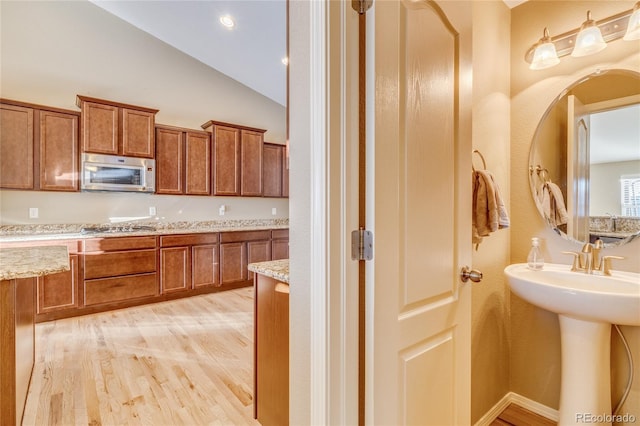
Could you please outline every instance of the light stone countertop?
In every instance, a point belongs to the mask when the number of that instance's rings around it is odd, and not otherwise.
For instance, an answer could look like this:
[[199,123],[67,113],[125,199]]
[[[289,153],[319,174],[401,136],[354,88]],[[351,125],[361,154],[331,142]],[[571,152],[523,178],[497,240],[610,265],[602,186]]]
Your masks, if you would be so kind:
[[248,265],[248,270],[250,271],[276,279],[285,283],[289,283],[289,259],[284,259],[282,260],[268,261],[264,262],[252,263]]
[[0,280],[8,280],[22,278],[27,278],[58,273],[70,270],[68,250],[66,246],[47,246],[43,247],[11,248],[0,249]]
[[[122,224],[63,224],[41,225],[0,225],[0,242],[19,242],[42,241],[132,236],[146,236],[180,234],[249,231],[279,229],[289,229],[288,219],[243,219],[237,220],[188,221],[180,222],[141,222]],[[82,233],[81,228],[86,227],[115,228],[130,225],[137,226],[144,226],[153,228],[153,230],[145,230],[120,232]]]

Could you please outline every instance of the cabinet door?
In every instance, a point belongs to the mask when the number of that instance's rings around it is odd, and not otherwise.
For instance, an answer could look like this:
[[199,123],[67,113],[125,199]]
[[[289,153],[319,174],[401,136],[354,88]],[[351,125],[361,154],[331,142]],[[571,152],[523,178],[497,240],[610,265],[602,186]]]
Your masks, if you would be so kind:
[[283,162],[282,147],[277,145],[265,143],[263,149],[263,197],[282,197],[282,172]]
[[240,195],[240,130],[236,128],[223,126],[214,126],[213,132],[213,163],[214,167],[213,174],[214,186],[213,184],[214,195]]
[[185,194],[194,195],[211,195],[211,142],[208,134],[199,132],[186,132],[185,176]]
[[33,109],[24,107],[2,104],[0,108],[0,187],[18,189],[34,189],[34,184],[34,113]]
[[[262,262],[271,260],[271,241],[268,240],[264,241],[253,241],[247,242],[247,253],[248,263]],[[253,280],[254,276],[254,272],[248,272],[248,279]]]
[[174,129],[156,128],[156,193],[161,194],[183,194],[183,132]]
[[82,111],[81,128],[83,151],[87,152],[107,154],[115,155],[119,154],[118,133],[119,120],[118,107],[114,106],[86,101],[82,101]]
[[42,110],[39,114],[40,118],[40,149],[39,182],[41,190],[74,191],[79,191],[78,157],[78,123],[79,119],[77,115]]
[[215,245],[208,245],[194,246],[191,248],[192,268],[192,278],[193,288],[197,288],[209,286],[219,286],[219,269],[218,246],[217,244]]
[[289,243],[288,239],[279,239],[275,240],[272,240],[271,245],[272,243],[272,260],[276,260],[287,259],[289,258]]
[[155,121],[155,114],[150,112],[126,108],[122,108],[122,145],[121,154],[127,156],[153,158],[155,151],[155,137],[154,133]]
[[263,184],[262,185],[263,145],[263,133],[246,130],[242,130],[241,135],[241,196],[262,196]]
[[164,248],[160,249],[160,279],[161,293],[165,294],[177,291],[186,290],[190,288],[190,270],[189,247],[174,247],[172,248]]
[[74,309],[78,307],[78,255],[69,255],[70,270],[65,272],[39,277],[37,281],[37,308],[36,313],[38,314],[69,309]]
[[226,243],[220,245],[220,261],[221,275],[220,283],[223,287],[226,284],[234,283],[247,280],[247,271],[246,243],[239,242],[235,243]]

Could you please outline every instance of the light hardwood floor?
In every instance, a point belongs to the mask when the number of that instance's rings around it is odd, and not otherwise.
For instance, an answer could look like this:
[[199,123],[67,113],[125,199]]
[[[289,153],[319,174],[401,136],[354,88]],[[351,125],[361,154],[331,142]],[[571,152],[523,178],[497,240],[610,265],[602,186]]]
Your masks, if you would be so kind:
[[[253,417],[253,288],[235,290],[103,313],[36,324],[36,362],[24,414],[23,425],[154,425],[260,425]],[[491,426],[548,426],[556,423],[512,404],[493,422]]]
[[235,290],[103,313],[36,324],[36,360],[22,425],[260,425],[253,418],[253,288]]

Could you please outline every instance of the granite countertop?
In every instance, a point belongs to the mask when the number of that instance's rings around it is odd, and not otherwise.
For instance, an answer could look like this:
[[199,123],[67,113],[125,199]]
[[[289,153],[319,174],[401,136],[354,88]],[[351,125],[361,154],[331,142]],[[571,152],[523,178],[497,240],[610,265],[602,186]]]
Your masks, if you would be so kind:
[[[132,236],[146,236],[195,233],[228,232],[279,229],[289,229],[288,219],[247,219],[245,220],[223,220],[201,221],[167,222],[146,222],[107,224],[64,224],[42,225],[0,225],[0,242],[18,242],[58,240]],[[82,228],[98,228],[106,230],[104,232],[82,233]],[[131,225],[135,230],[122,230]]]
[[264,262],[252,263],[248,265],[249,271],[253,272],[270,277],[276,279],[285,283],[289,283],[289,259],[285,259],[281,260],[269,261]]
[[57,273],[70,270],[68,250],[66,246],[47,246],[45,247],[12,248],[0,249],[0,280],[8,280],[22,278],[27,278]]

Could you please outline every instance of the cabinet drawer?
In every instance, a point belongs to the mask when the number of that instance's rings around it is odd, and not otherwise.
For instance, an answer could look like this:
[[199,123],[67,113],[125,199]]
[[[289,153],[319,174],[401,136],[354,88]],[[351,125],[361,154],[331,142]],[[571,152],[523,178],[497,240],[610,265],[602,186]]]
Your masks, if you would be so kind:
[[289,230],[287,229],[278,229],[276,230],[272,230],[271,233],[271,237],[274,239],[284,239],[289,238]]
[[99,238],[86,240],[83,242],[84,252],[101,251],[108,251],[129,250],[153,248],[156,248],[156,236],[142,236],[140,237],[123,237]]
[[271,239],[271,230],[265,230],[263,231],[249,231],[229,232],[225,232],[220,234],[220,243],[235,242],[253,241],[260,240],[267,240]]
[[31,241],[9,242],[0,242],[0,248],[24,247],[57,246],[66,246],[68,250],[69,254],[77,254],[80,250],[81,245],[81,241],[75,240],[39,240],[37,241]]
[[218,233],[204,233],[202,234],[174,235],[160,237],[160,246],[165,247],[186,246],[193,245],[214,244],[218,242]]
[[155,296],[158,292],[158,287],[155,273],[136,276],[121,277],[91,280],[84,282],[84,296],[85,306],[97,305],[146,297]]
[[91,279],[152,272],[156,272],[156,249],[151,250],[143,250],[107,253],[84,254],[84,277],[86,280]]

